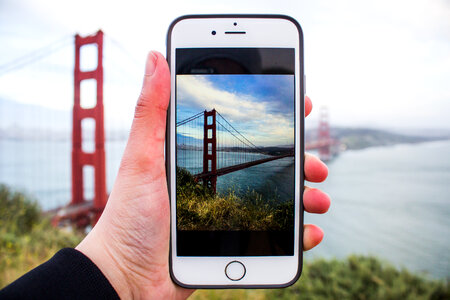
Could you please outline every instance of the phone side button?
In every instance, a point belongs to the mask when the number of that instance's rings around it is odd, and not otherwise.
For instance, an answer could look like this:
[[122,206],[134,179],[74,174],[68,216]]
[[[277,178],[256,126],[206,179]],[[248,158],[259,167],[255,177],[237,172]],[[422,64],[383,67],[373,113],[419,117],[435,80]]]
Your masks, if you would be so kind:
[[225,274],[227,278],[233,281],[238,281],[242,279],[245,275],[246,273],[246,269],[244,265],[241,262],[237,261],[233,261],[229,263],[228,263],[226,267],[225,268]]

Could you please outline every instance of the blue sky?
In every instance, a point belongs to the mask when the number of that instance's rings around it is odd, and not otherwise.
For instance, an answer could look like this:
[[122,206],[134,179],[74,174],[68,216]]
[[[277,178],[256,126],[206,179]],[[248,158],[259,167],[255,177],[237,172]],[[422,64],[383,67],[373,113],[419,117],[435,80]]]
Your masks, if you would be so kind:
[[177,75],[177,81],[177,122],[183,120],[204,110],[210,110],[214,108],[236,128],[258,146],[288,145],[294,143],[294,75]]

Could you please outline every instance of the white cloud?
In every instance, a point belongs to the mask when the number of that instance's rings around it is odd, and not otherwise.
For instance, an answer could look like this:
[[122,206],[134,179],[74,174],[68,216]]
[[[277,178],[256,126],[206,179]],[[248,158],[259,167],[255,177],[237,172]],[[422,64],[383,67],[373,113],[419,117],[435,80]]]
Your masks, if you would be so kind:
[[178,89],[177,91],[178,103],[186,107],[200,111],[207,109],[210,110],[214,108],[253,142],[260,145],[269,145],[292,144],[294,133],[293,124],[287,120],[285,115],[278,113],[272,113],[270,110],[270,103],[254,99],[252,95],[235,93],[220,89],[214,86],[207,80],[205,76],[185,75],[177,75],[177,82]]
[[229,121],[236,122],[245,121],[249,119],[257,119],[266,114],[267,108],[267,102],[258,102],[253,99],[251,95],[239,94],[233,93],[215,88],[211,83],[202,76],[188,75],[177,75],[177,81],[178,89],[177,93],[180,103],[189,106],[198,107],[200,111],[206,109],[210,110],[214,108],[227,118]]

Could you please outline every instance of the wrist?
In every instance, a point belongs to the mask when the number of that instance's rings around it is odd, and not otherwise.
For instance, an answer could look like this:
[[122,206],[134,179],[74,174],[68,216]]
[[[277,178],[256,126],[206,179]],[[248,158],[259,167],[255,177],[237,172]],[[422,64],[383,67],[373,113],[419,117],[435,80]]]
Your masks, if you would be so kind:
[[119,260],[110,250],[103,240],[100,234],[96,234],[95,229],[93,229],[79,245],[75,249],[79,251],[89,258],[100,270],[107,279],[121,299],[136,299],[133,286],[129,281],[130,277],[126,273],[125,269]]

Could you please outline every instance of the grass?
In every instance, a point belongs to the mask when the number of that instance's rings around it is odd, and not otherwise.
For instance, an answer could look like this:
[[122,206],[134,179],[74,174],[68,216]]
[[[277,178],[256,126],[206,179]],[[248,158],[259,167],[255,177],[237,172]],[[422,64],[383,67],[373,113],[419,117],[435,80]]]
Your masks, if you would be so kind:
[[441,280],[428,279],[424,274],[414,274],[406,270],[399,270],[387,262],[383,262],[374,257],[357,256],[353,255],[344,260],[330,259],[332,260],[319,259],[305,263],[302,276],[299,281],[289,288],[268,290],[199,290],[192,295],[191,300],[210,299],[252,299],[256,300],[275,299],[279,300],[298,299],[324,300],[329,299],[358,299],[362,300],[383,299],[450,299],[449,283]]
[[[195,300],[206,299],[221,299],[225,300],[240,299],[264,300],[269,299],[359,299],[363,300],[380,299],[450,299],[449,281],[431,279],[424,274],[415,274],[404,269],[400,270],[388,263],[374,257],[358,256],[354,255],[342,260],[334,259],[315,259],[304,264],[303,273],[299,281],[290,288],[270,290],[200,290],[195,292],[191,298]],[[74,246],[82,239],[83,235],[76,232],[67,232],[51,226],[48,219],[42,216],[39,206],[24,194],[12,191],[5,186],[0,185],[0,289],[31,269],[45,261],[61,248]],[[208,191],[197,191],[203,193]]]
[[185,169],[177,168],[177,225],[180,230],[270,230],[276,231],[293,229],[294,220],[293,216],[294,210],[293,202],[281,203],[274,196],[272,200],[264,200],[261,195],[253,191],[248,191],[243,195],[238,196],[232,189],[225,195],[213,194],[211,190],[196,182],[193,176]]
[[50,258],[60,249],[66,247],[74,247],[82,240],[83,234],[75,232],[69,232],[56,228],[52,227],[48,218],[43,216],[40,208],[32,198],[22,193],[12,191],[4,185],[0,185],[0,288],[11,282],[26,272],[42,263]]

